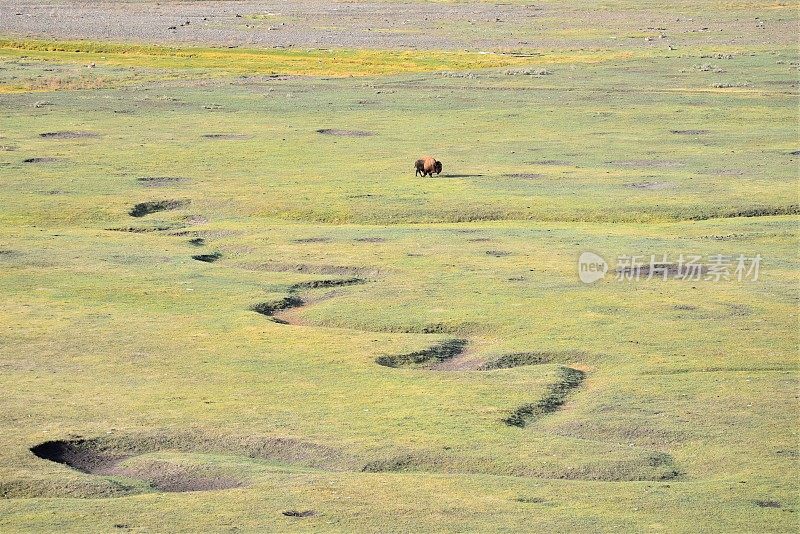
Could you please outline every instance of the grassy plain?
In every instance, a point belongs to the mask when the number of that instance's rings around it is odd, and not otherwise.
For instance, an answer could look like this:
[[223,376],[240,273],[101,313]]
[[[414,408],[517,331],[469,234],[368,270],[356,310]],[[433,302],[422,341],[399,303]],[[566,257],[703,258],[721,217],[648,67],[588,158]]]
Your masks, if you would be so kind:
[[[0,496],[2,530],[135,531],[257,530],[412,531],[795,531],[798,523],[797,50],[778,46],[697,46],[679,51],[564,50],[536,57],[460,52],[339,51],[288,52],[9,40],[0,41],[0,340]],[[758,281],[605,280],[589,286],[578,281],[576,259],[586,249],[604,255],[746,254],[764,257]],[[485,363],[510,354],[542,354],[541,364],[489,370],[439,370],[378,366],[379,356],[414,353],[453,339],[467,340],[468,357]],[[82,439],[101,452],[125,455],[119,475],[88,474],[34,456],[28,449],[46,441]],[[585,374],[560,407],[522,428],[502,423],[518,407],[547,397],[565,365]],[[142,482],[158,473],[185,480],[231,480],[235,488],[166,492]],[[308,305],[284,311],[282,325],[250,309],[297,293]],[[428,180],[413,177],[413,160],[429,151],[444,162],[444,173]],[[132,218],[134,204],[173,200],[179,208]],[[523,68],[547,68],[548,75],[515,75]],[[192,255],[215,253],[216,262],[196,261]],[[314,511],[307,517],[285,516],[291,511]]]

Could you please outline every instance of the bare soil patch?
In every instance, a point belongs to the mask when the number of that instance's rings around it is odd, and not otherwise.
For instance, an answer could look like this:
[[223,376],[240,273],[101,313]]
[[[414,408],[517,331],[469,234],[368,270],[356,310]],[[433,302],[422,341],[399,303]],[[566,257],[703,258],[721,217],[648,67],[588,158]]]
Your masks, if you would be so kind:
[[302,238],[296,239],[291,242],[301,244],[308,243],[320,243],[329,242],[332,240],[328,237],[309,237],[307,238]]
[[512,255],[512,253],[507,251],[497,250],[488,250],[490,251],[486,251],[486,254],[493,257],[506,257]]
[[670,130],[670,133],[678,135],[703,135],[709,133],[709,130],[695,129],[689,129],[685,130]]
[[98,133],[93,132],[83,131],[60,131],[56,132],[47,132],[39,134],[40,138],[51,139],[69,139],[92,138],[96,138],[100,137]]
[[289,517],[294,517],[299,518],[310,517],[316,515],[316,511],[312,510],[299,511],[295,510],[282,511],[282,515]]
[[175,210],[188,206],[191,202],[188,200],[164,200],[144,202],[136,204],[128,213],[133,217],[142,217],[149,214],[162,211]]
[[315,130],[319,133],[325,135],[337,136],[350,137],[363,137],[372,136],[376,133],[371,131],[357,130],[329,129],[321,129]]
[[[215,490],[244,486],[243,482],[224,473],[215,472],[214,466],[194,463],[188,465],[178,464],[162,459],[134,458],[141,455],[163,451],[188,453],[213,453],[270,460],[333,471],[356,470],[363,462],[339,450],[294,438],[257,435],[218,436],[196,431],[157,430],[133,435],[107,436],[91,439],[57,440],[44,442],[29,449],[36,457],[64,465],[87,474],[105,476],[124,476],[141,480],[148,484],[129,487],[116,481],[77,481],[74,487],[54,487],[48,485],[23,491],[13,487],[6,493],[19,496],[120,496],[152,490],[165,492]],[[5,494],[0,483],[0,494]]]
[[259,303],[251,306],[251,310],[271,318],[274,321],[282,324],[286,324],[286,321],[273,317],[277,312],[293,308],[301,307],[305,304],[304,300],[294,295],[290,295],[276,301]]
[[149,463],[143,466],[131,467],[115,466],[110,474],[127,476],[133,478],[144,480],[157,491],[164,492],[183,492],[220,490],[236,488],[243,486],[243,482],[229,476],[211,476],[188,467],[173,464],[169,462],[158,461]]
[[200,135],[202,138],[212,140],[245,140],[250,139],[253,137],[245,134],[227,133],[212,133]]
[[360,238],[356,238],[353,240],[357,242],[368,243],[383,243],[387,241],[387,239],[380,237],[358,237]]
[[166,462],[155,462],[135,468],[121,466],[121,462],[135,455],[98,448],[94,442],[86,440],[74,441],[49,441],[31,448],[31,452],[40,458],[62,464],[87,474],[111,476],[125,476],[146,481],[155,490],[165,492],[178,492],[229,489],[242,486],[241,481],[228,477],[214,477],[196,473],[191,469]]
[[48,441],[35,446],[30,449],[33,454],[40,458],[65,465],[82,472],[93,474],[111,474],[114,466],[131,455],[94,447],[92,442],[81,439],[73,441]]
[[184,178],[180,177],[156,176],[144,177],[137,178],[137,182],[144,187],[165,187],[179,184],[188,181]]

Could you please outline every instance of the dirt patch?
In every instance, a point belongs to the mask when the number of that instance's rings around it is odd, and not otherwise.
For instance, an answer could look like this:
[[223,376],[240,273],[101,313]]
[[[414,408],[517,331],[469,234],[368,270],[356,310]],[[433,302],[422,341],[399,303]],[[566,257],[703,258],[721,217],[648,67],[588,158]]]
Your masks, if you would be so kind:
[[282,515],[289,517],[294,517],[298,518],[311,517],[317,514],[314,510],[296,511],[298,510],[288,510],[282,512]]
[[376,135],[373,131],[356,130],[330,129],[319,129],[315,132],[325,135],[337,136],[350,137],[364,137]]
[[154,176],[152,177],[141,177],[136,179],[143,187],[166,187],[183,183],[188,180],[181,177]]
[[29,158],[23,159],[23,163],[30,164],[39,164],[56,163],[64,161],[62,158],[52,157],[33,157]]
[[10,152],[15,151],[19,148],[18,147],[13,145],[0,145],[0,152]]
[[110,474],[130,477],[146,481],[154,490],[161,492],[184,492],[221,490],[237,488],[244,485],[241,481],[229,476],[212,476],[192,468],[162,461],[150,462],[143,466],[129,467],[117,465],[113,467]]
[[273,317],[275,313],[281,311],[302,306],[306,303],[304,300],[294,295],[290,295],[276,301],[258,303],[250,307],[251,311],[253,311],[271,318],[274,321],[285,325],[285,321]]
[[638,182],[634,183],[629,183],[624,185],[630,188],[644,190],[664,190],[673,189],[678,186],[672,182]]
[[709,130],[693,129],[689,129],[685,130],[670,130],[670,133],[678,135],[703,135],[709,133]]
[[368,243],[383,243],[387,241],[385,238],[379,237],[361,237],[360,238],[356,238],[353,240],[357,242]]
[[47,132],[39,134],[40,138],[53,139],[69,139],[92,138],[98,138],[99,134],[93,132],[83,131],[59,131],[57,132]]
[[545,175],[538,173],[509,173],[501,175],[507,178],[524,179],[526,180],[542,178]]
[[83,440],[73,441],[49,441],[31,448],[31,452],[37,457],[67,466],[87,474],[110,476],[124,476],[145,481],[156,491],[167,492],[179,492],[228,489],[242,486],[242,482],[230,477],[209,476],[196,473],[192,469],[165,462],[153,462],[144,466],[126,467],[119,464],[134,455],[98,448],[93,441]]
[[130,455],[94,447],[92,442],[82,439],[73,441],[48,441],[33,447],[29,450],[37,457],[57,463],[66,465],[81,472],[92,474],[111,474],[114,466],[121,461],[130,456]]
[[327,237],[309,237],[307,238],[302,238],[296,239],[291,242],[301,244],[308,243],[320,243],[329,242],[332,240]]
[[192,259],[203,262],[208,263],[212,263],[220,259],[223,255],[219,252],[212,252],[214,253],[192,255]]
[[147,484],[132,484],[117,480],[104,478],[77,480],[65,486],[50,483],[32,487],[29,481],[24,488],[0,481],[0,495],[26,497],[43,496],[114,497],[154,491],[195,491],[225,489],[243,486],[243,482],[220,471],[212,464],[205,464],[202,457],[188,465],[139,456],[164,451],[192,454],[220,454],[275,461],[331,471],[358,470],[363,461],[330,447],[289,437],[246,435],[217,436],[194,430],[183,431],[163,430],[130,435],[111,435],[98,438],[50,441],[34,446],[30,450],[36,457],[64,465],[89,475],[112,476],[123,476],[141,480]]
[[438,343],[426,349],[406,354],[396,355],[386,355],[380,356],[376,359],[376,363],[383,366],[395,368],[426,368],[444,361],[461,355],[466,349],[468,342],[464,339],[453,339]]
[[253,137],[245,134],[225,133],[211,133],[201,135],[201,138],[205,139],[214,140],[245,140],[250,139]]
[[205,244],[205,239],[200,237],[196,237],[189,240],[189,244],[190,244],[197,247],[204,246]]
[[534,422],[543,416],[554,412],[563,405],[568,394],[582,383],[585,377],[585,372],[569,367],[562,367],[559,372],[558,380],[549,386],[546,396],[536,403],[522,405],[507,417],[503,419],[504,423],[510,426],[524,427]]
[[142,217],[152,213],[163,211],[175,210],[183,208],[190,204],[190,200],[176,200],[165,200],[144,202],[136,204],[129,212],[129,215],[133,217]]
[[493,257],[506,257],[512,255],[512,253],[510,252],[499,250],[488,250],[490,251],[486,251],[486,254]]
[[772,500],[757,500],[753,502],[757,506],[763,508],[781,508],[782,506],[780,502]]

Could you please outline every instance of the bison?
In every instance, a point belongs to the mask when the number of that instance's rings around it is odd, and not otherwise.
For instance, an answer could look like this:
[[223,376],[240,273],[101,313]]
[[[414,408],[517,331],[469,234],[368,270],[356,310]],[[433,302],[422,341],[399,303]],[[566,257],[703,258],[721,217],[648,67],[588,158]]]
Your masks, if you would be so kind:
[[428,175],[432,177],[433,173],[440,174],[442,170],[442,163],[429,156],[418,159],[415,163],[415,176],[419,175],[424,176]]

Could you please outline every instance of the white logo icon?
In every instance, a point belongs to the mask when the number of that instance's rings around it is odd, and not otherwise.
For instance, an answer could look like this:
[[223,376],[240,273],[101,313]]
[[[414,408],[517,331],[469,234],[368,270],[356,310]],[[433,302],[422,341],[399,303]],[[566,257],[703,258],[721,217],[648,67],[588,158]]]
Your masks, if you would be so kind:
[[592,252],[582,252],[578,260],[578,264],[579,278],[583,283],[590,284],[602,279],[608,270],[608,264],[602,257]]

